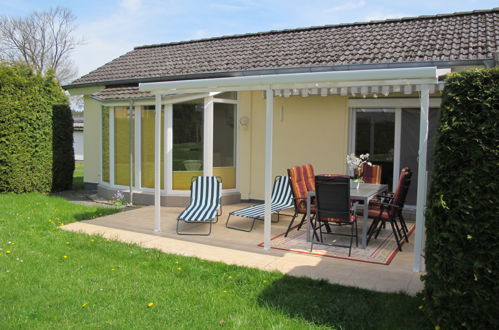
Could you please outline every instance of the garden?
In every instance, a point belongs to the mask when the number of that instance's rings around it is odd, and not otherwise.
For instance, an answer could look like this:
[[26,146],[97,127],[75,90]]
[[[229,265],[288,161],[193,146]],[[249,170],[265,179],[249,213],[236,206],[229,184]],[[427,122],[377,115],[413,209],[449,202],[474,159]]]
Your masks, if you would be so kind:
[[0,309],[0,328],[100,328],[104,327],[129,328],[173,327],[186,328],[273,328],[404,329],[447,328],[493,329],[499,327],[495,305],[499,291],[497,278],[499,254],[497,222],[497,180],[493,180],[499,161],[497,122],[499,107],[499,69],[477,70],[453,74],[448,77],[443,95],[432,182],[426,213],[425,289],[419,297],[375,292],[314,280],[174,255],[100,237],[63,231],[59,227],[72,222],[96,218],[117,212],[115,208],[90,207],[72,203],[46,193],[84,188],[81,162],[75,165],[72,149],[72,119],[67,99],[50,72],[43,77],[25,66],[0,65]]
[[141,248],[136,245],[122,243],[99,237],[63,231],[58,227],[71,222],[94,218],[113,213],[116,209],[91,207],[74,204],[60,198],[37,193],[15,194],[0,194],[0,294],[1,328],[100,328],[104,327],[127,328],[215,328],[219,327],[240,328],[278,328],[399,329],[402,324],[408,329],[420,329],[425,327],[420,298],[399,294],[382,293],[330,284],[328,282],[288,276],[275,272],[267,272],[162,253],[158,250]]

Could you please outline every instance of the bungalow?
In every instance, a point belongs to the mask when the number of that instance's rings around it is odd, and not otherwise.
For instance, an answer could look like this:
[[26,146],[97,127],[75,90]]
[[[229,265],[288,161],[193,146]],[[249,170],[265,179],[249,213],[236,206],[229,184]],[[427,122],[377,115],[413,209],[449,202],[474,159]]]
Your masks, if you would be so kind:
[[[194,175],[220,175],[223,181],[223,203],[231,203],[246,200],[270,200],[272,176],[286,174],[286,169],[294,165],[312,163],[318,173],[346,173],[345,155],[369,152],[373,163],[382,165],[382,180],[389,185],[397,181],[401,167],[409,166],[415,173],[407,203],[418,208],[419,231],[416,238],[422,242],[424,222],[423,212],[428,174],[431,169],[431,142],[434,137],[443,87],[442,76],[450,72],[497,65],[499,41],[499,8],[489,10],[285,30],[152,45],[140,46],[65,86],[72,95],[84,95],[85,121],[85,184],[97,186],[100,194],[110,196],[118,189],[133,192],[135,202],[157,204],[157,230],[159,230],[159,204],[170,206],[184,205],[188,199],[190,178]],[[266,248],[270,238],[270,210],[266,217]]]

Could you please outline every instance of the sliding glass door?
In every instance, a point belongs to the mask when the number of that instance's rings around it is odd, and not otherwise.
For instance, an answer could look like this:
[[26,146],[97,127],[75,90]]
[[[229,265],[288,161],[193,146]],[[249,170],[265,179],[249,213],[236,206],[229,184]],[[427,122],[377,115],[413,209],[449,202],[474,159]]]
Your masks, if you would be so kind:
[[354,112],[355,133],[354,138],[354,153],[357,155],[369,153],[369,161],[382,167],[382,174],[381,183],[388,184],[391,188],[393,180],[394,160],[395,130],[395,109],[356,109]]

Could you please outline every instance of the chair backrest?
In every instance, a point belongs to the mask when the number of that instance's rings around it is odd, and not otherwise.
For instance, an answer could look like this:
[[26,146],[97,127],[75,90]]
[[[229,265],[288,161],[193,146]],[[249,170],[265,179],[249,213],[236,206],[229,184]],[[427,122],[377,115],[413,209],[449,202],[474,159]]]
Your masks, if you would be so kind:
[[390,216],[392,217],[396,216],[397,212],[401,211],[405,203],[405,201],[409,188],[411,181],[412,173],[409,168],[406,167],[401,170],[398,185],[396,191],[394,192],[393,199],[391,203],[398,206],[398,208],[391,208],[390,212]]
[[219,209],[221,202],[221,197],[222,185],[221,178],[216,176],[198,176],[192,178],[191,187],[191,204],[198,205],[210,205],[217,206]]
[[382,183],[381,182],[381,173],[382,169],[380,165],[370,165],[366,163],[364,163],[361,170],[363,175],[362,179],[363,179],[365,183],[378,184]]
[[273,187],[271,200],[273,204],[286,205],[293,206],[293,197],[290,184],[289,178],[286,176],[276,176]]
[[304,164],[306,165],[295,166],[288,169],[288,174],[291,187],[292,193],[295,198],[295,206],[298,210],[300,204],[306,198],[309,191],[315,191],[315,178],[313,166],[310,164]]
[[318,176],[315,178],[316,194],[316,210],[318,219],[333,218],[340,221],[349,222],[350,216],[350,207],[351,203],[350,198],[350,181],[349,177],[339,176]]

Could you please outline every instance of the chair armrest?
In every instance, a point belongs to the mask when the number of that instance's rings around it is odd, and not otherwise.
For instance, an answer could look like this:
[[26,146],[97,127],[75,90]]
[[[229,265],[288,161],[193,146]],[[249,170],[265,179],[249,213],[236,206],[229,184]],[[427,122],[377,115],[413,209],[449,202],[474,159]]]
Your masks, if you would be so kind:
[[399,208],[399,206],[395,204],[393,204],[389,202],[385,202],[381,201],[383,202],[373,202],[373,204],[379,205],[383,207],[392,208],[392,207],[395,208]]

